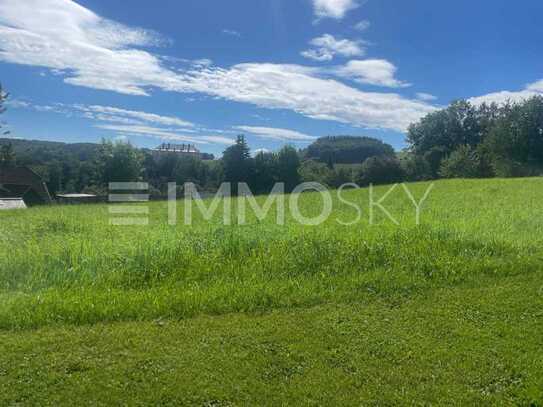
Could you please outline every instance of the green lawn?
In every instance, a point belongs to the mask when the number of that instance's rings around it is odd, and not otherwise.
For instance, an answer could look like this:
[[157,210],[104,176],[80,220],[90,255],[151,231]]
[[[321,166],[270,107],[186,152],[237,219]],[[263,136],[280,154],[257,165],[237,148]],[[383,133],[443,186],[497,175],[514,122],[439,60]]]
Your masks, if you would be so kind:
[[[275,225],[273,213],[263,222],[251,217],[247,225],[223,226],[219,213],[210,223],[198,218],[193,226],[167,226],[165,203],[150,203],[150,227],[110,227],[107,206],[39,208],[0,214],[0,404],[180,404],[195,405],[368,404],[543,404],[543,178],[516,180],[438,181],[423,208],[420,227],[415,225],[415,209],[401,188],[387,198],[386,207],[400,223],[399,227],[379,213],[375,226],[368,225],[368,190],[347,191],[345,197],[362,205],[362,222],[342,227],[335,219],[352,220],[357,212],[335,198],[333,216],[319,227],[299,226],[289,215],[285,226]],[[304,214],[317,213],[321,202],[317,194],[304,194],[299,200]],[[420,199],[429,183],[409,185],[415,196]],[[376,194],[381,197],[390,187],[379,187]],[[179,203],[179,219],[183,220],[183,206]]]

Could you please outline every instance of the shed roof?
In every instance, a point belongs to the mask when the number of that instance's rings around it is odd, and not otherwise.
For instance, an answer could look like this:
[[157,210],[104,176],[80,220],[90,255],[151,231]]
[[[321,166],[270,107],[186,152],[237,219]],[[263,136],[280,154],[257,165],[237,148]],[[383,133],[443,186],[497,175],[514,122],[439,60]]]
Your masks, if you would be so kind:
[[6,167],[4,166],[0,168],[0,185],[2,186],[2,190],[0,196],[5,197],[20,197],[27,199],[29,194],[33,193],[41,203],[51,203],[51,197],[45,183],[39,175],[29,168],[24,166],[20,167]]

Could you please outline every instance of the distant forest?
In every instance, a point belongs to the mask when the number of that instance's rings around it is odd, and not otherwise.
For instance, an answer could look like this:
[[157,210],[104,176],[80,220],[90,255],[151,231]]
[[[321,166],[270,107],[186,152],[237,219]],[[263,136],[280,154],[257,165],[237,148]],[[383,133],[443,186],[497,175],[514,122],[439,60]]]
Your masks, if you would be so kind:
[[[126,143],[104,141],[100,144],[83,143],[75,144],[0,138],[0,168],[11,165],[29,166],[43,177],[52,193],[70,192],[107,193],[107,183],[118,181],[145,181],[151,183],[151,194],[164,195],[167,183],[174,181],[178,183],[193,182],[203,191],[215,191],[222,182],[247,182],[254,193],[268,193],[276,182],[284,182],[288,192],[301,182],[315,181],[333,188],[351,182],[361,185],[427,180],[443,178],[513,177],[543,175],[543,97],[534,97],[525,101],[516,103],[473,105],[466,101],[456,101],[446,108],[429,114],[410,126],[407,133],[408,148],[396,153],[391,146],[377,139],[366,137],[340,136],[320,138],[302,151],[287,145],[277,152],[252,155],[244,137],[240,134],[235,144],[227,148],[220,159],[214,160],[212,156],[197,157],[168,154],[157,156],[150,150],[136,148]],[[1,104],[8,97],[0,90],[0,113],[4,111]]]

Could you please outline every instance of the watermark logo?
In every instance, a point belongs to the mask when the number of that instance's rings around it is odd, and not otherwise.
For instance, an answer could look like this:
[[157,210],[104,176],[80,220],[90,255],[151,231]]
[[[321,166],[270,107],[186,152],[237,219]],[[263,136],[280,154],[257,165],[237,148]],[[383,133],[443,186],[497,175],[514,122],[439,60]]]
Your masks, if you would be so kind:
[[[232,199],[232,184],[223,182],[213,197],[202,196],[194,183],[184,183],[182,196],[178,196],[178,184],[168,183],[168,224],[174,226],[178,224],[178,199],[183,197],[183,225],[192,225],[195,213],[199,213],[201,219],[208,222],[216,218],[217,212],[222,213],[222,224],[227,225],[235,224],[242,225],[247,223],[248,214],[252,213],[258,221],[263,221],[274,215],[276,225],[284,225],[287,212],[298,225],[317,226],[327,221],[334,212],[334,204],[340,203],[354,209],[356,213],[353,219],[336,219],[337,223],[344,226],[351,226],[361,222],[364,212],[359,202],[350,201],[344,194],[345,190],[361,189],[356,183],[346,183],[333,192],[315,181],[298,185],[290,194],[285,194],[285,183],[276,183],[269,195],[256,198],[246,183],[237,183],[237,199]],[[148,225],[148,217],[140,216],[150,214],[147,206],[133,204],[149,202],[149,194],[141,191],[148,191],[149,187],[147,183],[110,183],[110,192],[109,201],[116,204],[109,207],[109,213],[116,215],[133,215],[110,219],[110,224],[119,226],[130,225]],[[400,221],[394,216],[388,206],[394,193],[403,195],[412,207],[416,226],[421,224],[422,209],[435,185],[431,183],[418,200],[406,184],[395,184],[379,195],[372,184],[368,188],[367,214],[369,226],[378,224],[377,217],[384,218],[396,225],[400,225]],[[307,191],[318,194],[318,212],[313,211],[313,216],[304,215],[300,208],[300,199]],[[116,205],[119,203],[130,203],[130,205]]]
[[147,203],[149,200],[149,193],[143,193],[148,191],[149,187],[148,183],[130,182],[115,182],[109,184],[109,190],[108,201],[113,204],[108,206],[108,211],[110,215],[115,215],[115,217],[110,217],[110,225],[119,226],[127,226],[134,225],[145,226],[149,224],[148,214],[150,209],[145,205],[136,205],[136,203]]

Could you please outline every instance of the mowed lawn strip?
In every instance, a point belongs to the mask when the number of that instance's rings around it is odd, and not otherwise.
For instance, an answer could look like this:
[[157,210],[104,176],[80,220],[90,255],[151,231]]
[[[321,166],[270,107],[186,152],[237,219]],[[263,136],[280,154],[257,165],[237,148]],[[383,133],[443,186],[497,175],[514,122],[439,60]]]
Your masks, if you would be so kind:
[[503,278],[487,278],[479,285],[461,284],[451,288],[434,289],[411,297],[381,298],[359,303],[323,305],[306,309],[281,310],[263,314],[237,314],[198,317],[176,322],[167,320],[43,328],[37,330],[0,333],[0,405],[94,405],[115,404],[138,405],[311,405],[416,404],[541,405],[543,398],[543,282],[539,275],[532,273]]

